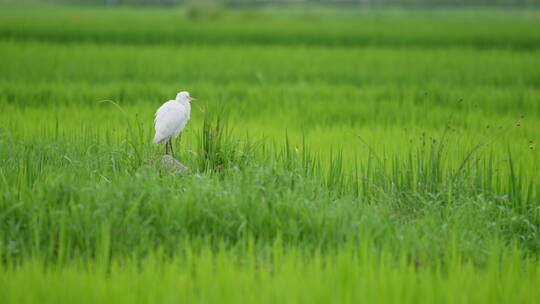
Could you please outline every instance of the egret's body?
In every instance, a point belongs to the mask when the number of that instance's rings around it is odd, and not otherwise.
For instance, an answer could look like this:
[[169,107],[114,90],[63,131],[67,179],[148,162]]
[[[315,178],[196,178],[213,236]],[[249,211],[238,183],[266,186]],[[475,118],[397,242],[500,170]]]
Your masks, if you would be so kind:
[[188,92],[183,91],[183,92],[178,93],[175,100],[171,100],[166,102],[156,111],[154,124],[156,133],[153,142],[156,144],[166,144],[166,153],[167,155],[169,146],[172,154],[173,153],[171,141],[183,131],[190,118],[191,107],[190,102],[196,99],[190,97]]

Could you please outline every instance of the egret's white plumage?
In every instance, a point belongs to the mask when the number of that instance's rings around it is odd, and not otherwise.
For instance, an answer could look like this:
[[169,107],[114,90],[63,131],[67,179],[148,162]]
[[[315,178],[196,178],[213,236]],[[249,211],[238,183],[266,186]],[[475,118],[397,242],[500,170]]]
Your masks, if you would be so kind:
[[178,93],[175,100],[171,100],[166,102],[156,111],[154,124],[156,133],[153,142],[156,144],[169,144],[172,139],[176,137],[182,132],[190,118],[191,107],[190,102],[195,99],[190,97],[188,92],[184,91]]

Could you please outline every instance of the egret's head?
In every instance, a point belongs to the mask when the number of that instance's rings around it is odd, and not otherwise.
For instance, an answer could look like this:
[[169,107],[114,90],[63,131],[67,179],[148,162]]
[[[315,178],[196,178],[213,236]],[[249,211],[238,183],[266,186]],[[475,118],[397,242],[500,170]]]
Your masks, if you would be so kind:
[[190,97],[189,92],[185,91],[181,91],[183,92],[179,92],[176,97],[176,100],[182,102],[190,102],[196,100],[195,98]]

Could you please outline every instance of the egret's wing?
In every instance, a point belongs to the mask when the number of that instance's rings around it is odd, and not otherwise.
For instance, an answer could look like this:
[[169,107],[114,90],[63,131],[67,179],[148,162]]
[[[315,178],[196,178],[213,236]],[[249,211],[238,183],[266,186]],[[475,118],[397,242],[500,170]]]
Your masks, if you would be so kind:
[[178,135],[176,132],[180,126],[185,125],[186,117],[186,108],[179,103],[172,100],[165,103],[156,111],[154,123],[156,132],[156,135],[154,139],[154,143],[160,143],[164,140]]

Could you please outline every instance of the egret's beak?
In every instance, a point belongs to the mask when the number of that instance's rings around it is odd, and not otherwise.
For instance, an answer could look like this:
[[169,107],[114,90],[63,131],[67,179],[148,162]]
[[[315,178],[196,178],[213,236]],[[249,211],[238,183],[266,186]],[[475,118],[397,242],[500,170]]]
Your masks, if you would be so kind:
[[190,101],[197,101],[197,99],[192,97],[188,97],[190,98]]

